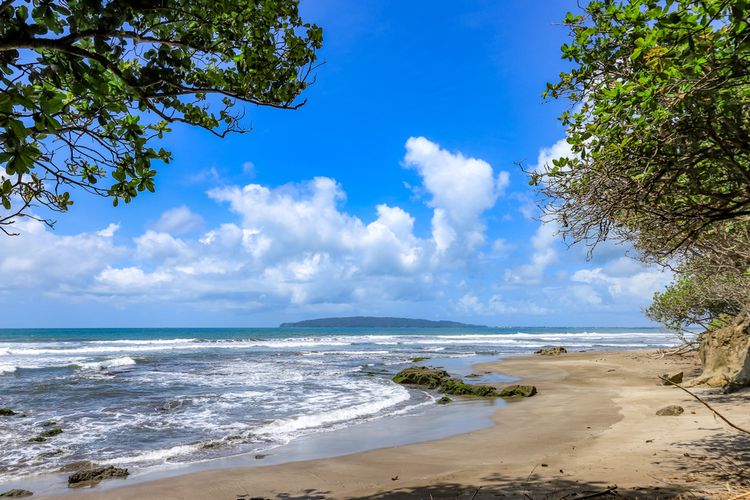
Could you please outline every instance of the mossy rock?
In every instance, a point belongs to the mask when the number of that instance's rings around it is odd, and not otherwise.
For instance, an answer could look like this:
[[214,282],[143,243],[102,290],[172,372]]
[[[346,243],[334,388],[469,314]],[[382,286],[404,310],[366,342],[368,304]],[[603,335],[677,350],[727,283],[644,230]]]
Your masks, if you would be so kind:
[[443,393],[453,395],[488,397],[495,397],[498,395],[496,390],[493,386],[467,384],[459,379],[453,378],[448,378],[442,382],[439,390]]
[[566,353],[568,352],[566,348],[562,346],[556,346],[550,347],[540,349],[534,352],[536,353],[534,354],[550,356],[555,356]]
[[58,427],[55,427],[51,429],[41,433],[38,437],[46,438],[53,437],[63,433],[62,429]]
[[446,371],[438,369],[425,367],[410,367],[403,370],[393,377],[393,381],[400,384],[405,384],[421,386],[431,389],[435,389],[441,385],[443,381],[451,377]]
[[429,359],[431,358],[423,357],[414,357],[409,359],[410,362],[421,362]]
[[658,416],[678,416],[684,413],[684,408],[680,406],[676,405],[669,405],[657,411],[656,414]]
[[37,437],[30,438],[28,441],[28,442],[33,443],[42,443],[46,441],[46,438],[45,438],[41,436],[35,436]]
[[537,394],[537,390],[535,386],[528,385],[524,385],[514,384],[516,385],[511,385],[504,388],[499,392],[499,396],[504,398],[525,397],[531,397]]
[[0,493],[0,498],[20,498],[32,496],[34,494],[31,491],[22,489],[13,489]]
[[453,400],[446,396],[444,396],[439,399],[435,402],[438,404],[444,405],[453,402],[451,401]]
[[106,479],[126,479],[129,475],[128,469],[111,466],[107,466],[88,470],[80,471],[70,475],[68,478],[68,487],[75,487],[98,483],[99,482]]
[[18,414],[14,411],[12,409],[3,407],[4,408],[0,408],[0,416],[13,416]]

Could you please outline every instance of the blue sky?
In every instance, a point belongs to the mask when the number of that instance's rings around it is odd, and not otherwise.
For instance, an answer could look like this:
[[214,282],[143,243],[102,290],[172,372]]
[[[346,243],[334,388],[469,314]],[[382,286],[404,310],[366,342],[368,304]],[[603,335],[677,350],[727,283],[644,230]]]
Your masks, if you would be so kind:
[[248,108],[254,131],[220,140],[201,130],[176,127],[163,146],[173,151],[174,163],[159,168],[156,193],[143,195],[129,205],[112,208],[108,201],[77,194],[75,207],[50,230],[28,221],[20,225],[22,236],[0,239],[0,302],[4,327],[167,326],[273,326],[283,321],[334,315],[389,315],[460,320],[491,325],[628,326],[649,324],[640,311],[670,277],[627,258],[623,247],[607,243],[587,261],[585,247],[568,248],[555,234],[556,227],[539,223],[533,194],[515,161],[533,166],[565,153],[564,132],[556,119],[567,104],[542,101],[541,92],[566,67],[559,55],[567,33],[559,22],[575,3],[558,1],[469,2],[302,0],[303,17],[324,27],[324,45],[315,83],[305,95],[309,102],[298,111]]

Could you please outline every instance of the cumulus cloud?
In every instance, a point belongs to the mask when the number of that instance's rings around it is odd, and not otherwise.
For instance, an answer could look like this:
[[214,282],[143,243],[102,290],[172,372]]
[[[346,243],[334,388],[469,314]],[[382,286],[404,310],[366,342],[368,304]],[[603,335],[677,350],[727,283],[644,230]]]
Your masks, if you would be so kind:
[[159,219],[153,224],[152,229],[159,232],[164,232],[177,235],[184,234],[200,229],[204,224],[203,218],[199,215],[192,212],[189,207],[183,205],[166,211],[162,213]]
[[530,262],[516,268],[506,270],[505,275],[505,281],[518,284],[535,284],[540,283],[548,267],[558,259],[558,253],[555,246],[557,240],[558,226],[552,222],[542,222],[531,239],[530,244],[532,250]]
[[435,209],[432,221],[433,236],[438,252],[445,253],[454,246],[470,251],[485,243],[485,226],[481,219],[483,212],[493,207],[497,199],[509,185],[509,173],[502,170],[496,177],[490,164],[480,159],[467,157],[460,153],[444,150],[437,144],[423,137],[410,137],[406,143],[406,154],[404,158],[404,165],[417,171],[423,180],[424,187],[431,197],[428,204]]
[[551,146],[545,148],[541,148],[537,158],[536,163],[532,166],[532,170],[537,172],[542,171],[547,167],[551,167],[553,160],[561,158],[569,158],[573,156],[571,145],[567,142],[567,139],[560,139]]

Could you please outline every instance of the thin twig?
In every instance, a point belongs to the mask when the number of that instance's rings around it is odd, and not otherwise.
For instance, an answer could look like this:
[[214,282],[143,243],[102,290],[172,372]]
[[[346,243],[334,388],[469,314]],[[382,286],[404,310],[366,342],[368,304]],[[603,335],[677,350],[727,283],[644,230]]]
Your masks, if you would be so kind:
[[600,492],[595,493],[587,495],[580,497],[578,497],[578,500],[588,499],[611,494],[615,494],[616,496],[616,487],[612,488],[607,488],[607,489]]
[[731,427],[741,432],[746,434],[750,434],[750,431],[749,431],[737,426],[726,418],[711,406],[698,396],[690,391],[679,384],[674,382],[663,376],[658,377],[668,385],[673,385],[677,387],[685,392],[697,400],[709,409],[714,415],[718,417],[726,423]]
[[478,487],[472,496],[470,500],[474,500],[474,499],[479,492],[481,488],[481,487],[482,486]]

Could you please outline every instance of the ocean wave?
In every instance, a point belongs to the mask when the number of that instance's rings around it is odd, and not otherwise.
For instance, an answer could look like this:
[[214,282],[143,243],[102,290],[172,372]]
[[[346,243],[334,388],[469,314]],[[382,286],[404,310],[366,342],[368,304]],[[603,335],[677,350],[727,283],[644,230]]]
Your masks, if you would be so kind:
[[75,363],[76,365],[85,370],[107,370],[109,369],[135,365],[137,361],[128,356],[124,356],[116,358],[90,362],[85,362]]
[[0,375],[14,373],[17,369],[17,367],[12,365],[6,365],[0,364]]

